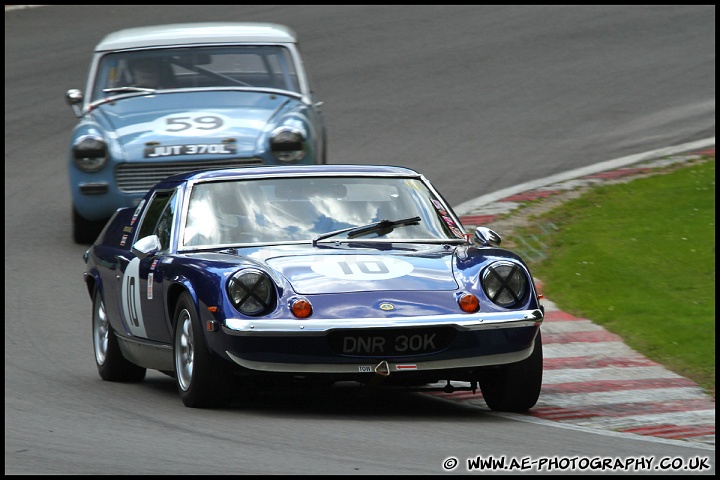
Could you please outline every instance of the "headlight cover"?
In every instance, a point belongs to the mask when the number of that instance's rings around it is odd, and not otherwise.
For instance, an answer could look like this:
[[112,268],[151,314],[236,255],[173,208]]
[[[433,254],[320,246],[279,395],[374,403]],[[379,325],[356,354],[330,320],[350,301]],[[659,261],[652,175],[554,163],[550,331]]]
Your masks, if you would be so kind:
[[107,162],[107,145],[104,139],[100,137],[91,135],[87,135],[80,138],[74,146],[72,150],[74,163],[79,170],[86,172],[95,172],[100,170]]
[[300,130],[286,126],[282,126],[275,129],[270,136],[270,149],[272,154],[281,162],[293,162],[302,160],[307,155],[307,141],[306,137]]
[[495,262],[489,265],[483,274],[482,279],[483,289],[490,300],[494,303],[505,308],[513,308],[518,306],[523,300],[528,292],[529,282],[528,278],[524,270],[520,265],[510,262]]
[[260,270],[254,269],[246,269],[237,272],[232,275],[227,285],[227,289],[229,297],[233,305],[240,313],[250,316],[258,316],[269,312],[275,308],[276,304],[276,290],[273,282],[269,276]]

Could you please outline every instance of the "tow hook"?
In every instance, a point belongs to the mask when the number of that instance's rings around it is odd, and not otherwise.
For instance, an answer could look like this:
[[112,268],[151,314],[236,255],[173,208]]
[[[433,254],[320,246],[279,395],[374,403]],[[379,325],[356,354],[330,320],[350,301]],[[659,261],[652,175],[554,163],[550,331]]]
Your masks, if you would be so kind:
[[389,365],[387,361],[384,360],[381,362],[375,367],[374,372],[379,375],[386,377],[389,376],[390,372]]

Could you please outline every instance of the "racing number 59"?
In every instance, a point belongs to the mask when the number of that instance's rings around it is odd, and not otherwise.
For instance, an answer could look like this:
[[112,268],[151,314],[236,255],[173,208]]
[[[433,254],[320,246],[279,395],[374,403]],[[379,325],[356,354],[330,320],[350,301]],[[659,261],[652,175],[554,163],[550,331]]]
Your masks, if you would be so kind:
[[223,126],[223,122],[220,117],[207,115],[208,116],[201,116],[193,118],[185,116],[181,117],[170,117],[165,119],[169,127],[175,126],[177,128],[167,128],[167,131],[172,132],[178,132],[194,128],[202,130],[209,130],[218,129]]

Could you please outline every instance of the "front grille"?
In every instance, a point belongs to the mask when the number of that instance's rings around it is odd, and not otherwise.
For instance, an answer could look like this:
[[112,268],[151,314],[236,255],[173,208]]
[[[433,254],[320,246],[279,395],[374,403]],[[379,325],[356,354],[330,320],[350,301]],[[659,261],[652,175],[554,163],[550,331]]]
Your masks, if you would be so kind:
[[262,160],[257,158],[239,159],[216,161],[174,162],[152,163],[126,163],[118,166],[116,172],[117,185],[120,191],[126,193],[145,193],[159,181],[169,176],[190,171],[204,169],[214,169],[244,167],[263,164]]

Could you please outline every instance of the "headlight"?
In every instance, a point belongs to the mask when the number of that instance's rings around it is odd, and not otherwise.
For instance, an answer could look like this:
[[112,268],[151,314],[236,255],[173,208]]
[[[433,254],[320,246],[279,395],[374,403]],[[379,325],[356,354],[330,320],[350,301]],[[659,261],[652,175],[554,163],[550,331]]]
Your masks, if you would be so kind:
[[274,309],[276,305],[276,292],[274,284],[267,274],[259,270],[251,269],[247,269],[235,273],[230,279],[228,283],[227,290],[231,301],[236,309],[241,313],[245,315],[254,316],[261,315]]
[[77,168],[85,172],[94,172],[99,170],[104,166],[107,161],[107,146],[105,142],[102,138],[94,136],[85,136],[80,138],[78,142],[73,147],[73,159]]
[[276,128],[271,134],[270,139],[270,149],[273,155],[281,162],[290,162],[302,160],[305,156],[307,152],[307,142],[305,137],[300,130],[286,126]]
[[523,269],[517,264],[509,262],[495,262],[488,267],[483,275],[482,282],[484,290],[490,300],[501,307],[512,308],[520,304],[523,300],[528,290],[528,278]]

